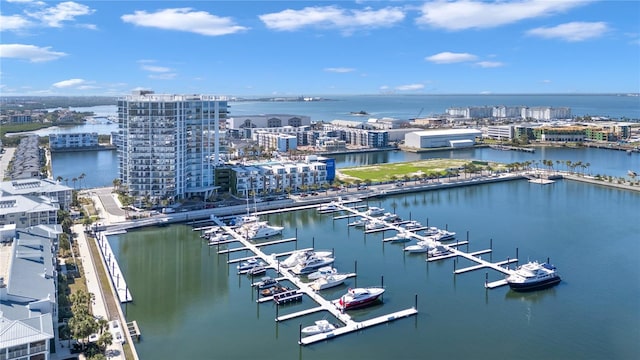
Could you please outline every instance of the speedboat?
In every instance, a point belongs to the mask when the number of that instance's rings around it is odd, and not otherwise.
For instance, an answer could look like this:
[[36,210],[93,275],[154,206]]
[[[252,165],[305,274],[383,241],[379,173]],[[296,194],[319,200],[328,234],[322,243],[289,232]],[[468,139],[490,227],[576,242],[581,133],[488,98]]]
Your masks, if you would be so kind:
[[284,268],[290,268],[295,266],[302,262],[309,257],[313,256],[324,257],[328,257],[332,256],[332,252],[326,251],[302,250],[300,250],[293,253],[283,261],[280,261],[280,266]]
[[384,241],[392,242],[394,243],[407,242],[412,240],[412,238],[410,234],[404,231],[401,231],[394,236],[387,238],[384,239]]
[[328,321],[323,319],[324,320],[321,320],[315,321],[315,324],[310,326],[305,327],[301,329],[302,334],[306,336],[333,331],[336,327]]
[[451,251],[445,247],[441,245],[437,245],[437,246],[429,250],[428,251],[428,256],[431,257],[435,257],[447,255],[451,253]]
[[404,230],[408,230],[417,229],[423,227],[421,223],[415,220],[411,220],[399,225],[400,227],[406,229]]
[[223,241],[231,240],[234,239],[233,236],[227,233],[218,233],[211,235],[208,239],[208,244],[211,245],[215,245]]
[[318,291],[329,288],[341,285],[347,278],[347,274],[333,274],[323,277],[319,278],[314,281],[310,286],[313,290]]
[[314,272],[309,274],[307,277],[311,280],[316,280],[320,278],[325,277],[329,275],[338,274],[337,269],[330,266],[325,266],[327,267],[322,267],[318,269],[318,270]]
[[369,220],[364,218],[361,218],[349,224],[357,228],[364,228],[369,222]]
[[251,276],[255,276],[257,275],[264,274],[266,271],[266,267],[263,265],[257,265],[247,270],[246,273]]
[[260,218],[258,217],[260,216],[247,214],[248,215],[238,216],[231,220],[230,224],[233,226],[244,226],[250,224],[259,222]]
[[385,212],[380,218],[380,220],[388,222],[395,222],[401,219],[400,218],[397,214],[395,214],[389,212]]
[[321,213],[330,212],[334,212],[340,210],[340,209],[336,204],[332,202],[332,203],[321,205],[321,206],[317,208],[318,212],[323,212]]
[[551,287],[559,283],[562,280],[556,271],[556,267],[547,263],[538,263],[536,260],[519,266],[514,272],[506,277],[506,280],[512,290],[517,291],[531,291]]
[[267,289],[278,285],[279,283],[278,281],[273,278],[269,276],[262,277],[260,282],[253,284],[259,288],[257,289]]
[[387,224],[381,221],[371,221],[365,226],[366,230],[373,230],[382,229],[387,227]]
[[276,285],[276,286],[269,288],[264,289],[259,292],[263,296],[271,296],[291,290],[288,287],[279,285]]
[[280,235],[284,228],[279,226],[274,226],[270,225],[266,222],[259,222],[251,226],[246,229],[246,237],[248,240],[252,240],[266,238],[273,236]]
[[434,246],[433,242],[427,241],[420,241],[416,243],[417,244],[406,246],[403,251],[406,251],[410,253],[421,253],[428,252],[429,250],[434,248]]
[[433,236],[438,234],[440,230],[439,228],[432,226],[431,226],[424,230],[424,236]]
[[384,293],[385,289],[378,287],[369,287],[367,288],[350,288],[347,293],[340,297],[335,303],[338,308],[342,310],[348,310],[366,306],[374,302]]
[[332,264],[335,259],[331,257],[319,257],[314,255],[314,256],[309,257],[302,262],[295,266],[292,270],[295,274],[306,274],[314,272],[315,270]]
[[255,258],[252,258],[242,262],[238,265],[237,266],[237,270],[240,272],[245,272],[257,266],[264,266],[265,264],[264,262]]
[[432,236],[435,241],[446,241],[453,240],[455,237],[456,233],[454,232],[441,229],[439,229],[439,231],[436,235]]
[[371,207],[369,207],[368,210],[365,211],[364,214],[373,217],[378,217],[384,215],[385,211],[384,210],[386,209],[382,208],[373,206]]

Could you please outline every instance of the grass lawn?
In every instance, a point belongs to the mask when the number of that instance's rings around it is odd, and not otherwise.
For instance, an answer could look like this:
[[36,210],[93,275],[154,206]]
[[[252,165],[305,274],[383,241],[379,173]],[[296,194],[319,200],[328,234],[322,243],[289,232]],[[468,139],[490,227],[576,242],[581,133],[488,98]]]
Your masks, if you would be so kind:
[[[469,160],[449,159],[428,159],[420,161],[374,165],[349,168],[344,168],[339,170],[341,180],[346,181],[353,181],[357,180],[364,181],[369,180],[373,182],[381,182],[390,181],[396,179],[402,179],[406,176],[410,178],[418,177],[423,174],[428,175],[446,175],[447,169],[456,168],[461,168],[468,164],[473,163]],[[494,170],[502,166],[497,163],[488,163]],[[477,167],[484,169],[486,166],[476,164]]]

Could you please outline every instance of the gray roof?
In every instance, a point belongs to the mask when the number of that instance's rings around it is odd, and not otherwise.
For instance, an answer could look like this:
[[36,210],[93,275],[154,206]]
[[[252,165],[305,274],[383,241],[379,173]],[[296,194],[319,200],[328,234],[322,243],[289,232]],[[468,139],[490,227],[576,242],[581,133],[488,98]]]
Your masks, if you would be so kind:
[[47,194],[64,191],[72,191],[71,187],[61,184],[56,181],[49,179],[37,179],[33,178],[31,179],[24,179],[0,182],[0,192],[9,195]]
[[9,319],[0,313],[0,349],[4,349],[10,347],[54,338],[54,333],[53,328],[52,317],[50,313],[27,318],[17,319]]
[[25,302],[29,302],[47,299],[55,303],[55,277],[54,256],[52,248],[52,239],[34,234],[29,234],[18,230],[14,243],[11,256],[11,261],[8,275],[7,294],[16,297],[24,299]]
[[52,199],[44,196],[35,196],[12,195],[8,196],[0,196],[0,215],[17,213],[28,212],[56,211],[60,208],[57,202],[52,202]]

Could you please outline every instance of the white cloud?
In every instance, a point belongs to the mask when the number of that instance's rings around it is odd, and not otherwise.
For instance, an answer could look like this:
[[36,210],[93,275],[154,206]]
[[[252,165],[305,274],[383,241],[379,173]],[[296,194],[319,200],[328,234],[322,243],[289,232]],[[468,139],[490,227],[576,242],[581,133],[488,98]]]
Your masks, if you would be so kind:
[[528,31],[526,34],[546,38],[557,38],[571,42],[583,41],[588,39],[600,37],[601,36],[608,31],[608,25],[604,22],[572,22],[550,27],[542,27],[533,29]]
[[522,20],[547,16],[563,12],[591,1],[587,0],[563,1],[535,0],[503,1],[489,2],[472,0],[444,1],[440,0],[426,2],[421,8],[422,15],[415,21],[421,25],[425,25],[452,30],[459,30],[475,28],[491,28],[517,22]]
[[147,71],[161,73],[165,73],[171,71],[171,69],[166,67],[149,65],[144,65],[143,64],[142,69]]
[[59,88],[67,88],[78,87],[85,84],[87,82],[83,79],[75,78],[74,79],[64,80],[53,84],[54,87]]
[[20,30],[28,27],[32,25],[30,21],[23,17],[19,15],[15,15],[7,16],[0,15],[0,31],[15,30]]
[[493,68],[500,67],[504,66],[504,63],[495,61],[482,61],[475,63],[478,67],[479,66],[483,68]]
[[207,36],[218,36],[231,34],[248,30],[247,27],[236,25],[231,18],[225,17],[219,17],[204,11],[194,11],[190,8],[173,8],[156,11],[155,13],[148,13],[145,11],[137,11],[133,14],[127,14],[120,17],[124,22],[133,24],[139,26],[181,31],[191,32]]
[[352,68],[348,68],[339,67],[335,68],[325,68],[324,70],[325,72],[342,73],[347,73],[355,71],[356,70]]
[[40,47],[32,45],[18,44],[0,44],[0,58],[16,58],[27,59],[31,62],[44,62],[54,60],[67,55],[66,53],[51,51],[49,47]]
[[336,6],[317,6],[315,7],[307,7],[301,10],[293,10],[289,9],[276,13],[265,14],[259,16],[260,20],[270,29],[280,31],[294,31],[306,27],[341,29],[344,31],[350,32],[360,28],[364,28],[368,29],[390,27],[405,19],[405,14],[402,9],[395,7],[388,7],[377,10],[367,7],[361,10],[355,10],[343,9]]
[[422,84],[408,84],[404,85],[396,86],[395,89],[399,91],[415,91],[424,89],[425,86]]
[[66,21],[74,21],[76,17],[80,16],[93,14],[96,11],[85,5],[69,1],[65,2],[59,3],[52,7],[48,7],[37,11],[28,11],[25,13],[29,16],[37,19],[48,26],[53,27],[63,27],[62,23]]
[[438,64],[444,64],[474,61],[478,58],[475,55],[467,53],[458,53],[446,52],[442,52],[425,58],[425,60]]
[[169,80],[173,79],[178,75],[174,73],[158,73],[156,74],[152,74],[148,76],[150,79],[163,80]]

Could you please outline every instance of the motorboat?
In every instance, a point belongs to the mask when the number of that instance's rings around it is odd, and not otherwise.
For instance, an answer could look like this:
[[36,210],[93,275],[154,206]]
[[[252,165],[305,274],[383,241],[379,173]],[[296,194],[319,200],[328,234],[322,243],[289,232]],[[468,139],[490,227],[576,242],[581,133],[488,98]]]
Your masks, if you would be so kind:
[[398,243],[411,241],[413,239],[409,233],[404,231],[402,231],[391,237],[387,238],[384,239],[385,242],[389,242]]
[[217,233],[213,235],[211,235],[208,239],[208,244],[211,245],[215,245],[223,241],[233,240],[234,238],[231,234],[225,233]]
[[430,241],[420,241],[416,243],[417,244],[406,246],[403,250],[410,253],[421,253],[428,252],[429,250],[434,248],[434,243]]
[[531,291],[551,287],[559,283],[562,280],[556,270],[556,267],[547,263],[539,263],[536,261],[531,261],[522,265],[521,265],[511,274],[506,277],[506,280],[511,289],[515,291]]
[[402,228],[406,230],[411,230],[418,229],[423,227],[421,223],[415,220],[410,220],[406,222],[399,225]]
[[371,221],[365,226],[366,230],[375,230],[382,229],[388,227],[388,226],[385,222],[379,221]]
[[340,297],[335,303],[338,308],[342,310],[348,310],[357,308],[369,305],[376,301],[380,296],[384,293],[385,289],[380,287],[368,287],[366,288],[350,288],[347,293]]
[[345,274],[332,274],[316,279],[310,286],[310,288],[316,291],[318,291],[338,286],[344,283],[348,276]]
[[431,257],[435,257],[447,255],[451,253],[451,251],[447,248],[441,245],[438,245],[433,248],[429,250],[428,251],[428,256]]
[[290,290],[288,287],[279,285],[277,285],[270,288],[266,288],[260,291],[261,296],[272,296],[281,293],[286,292]]
[[250,224],[259,222],[260,218],[256,215],[246,214],[247,215],[238,216],[232,219],[230,223],[231,226],[244,226]]
[[302,334],[306,336],[318,334],[332,331],[336,329],[335,325],[331,324],[328,320],[317,320],[314,325],[307,326],[301,329]]
[[237,266],[237,270],[240,272],[245,272],[254,267],[259,266],[264,266],[265,264],[264,262],[255,258],[252,258],[242,262],[238,265]]
[[369,207],[364,213],[366,215],[373,217],[378,217],[384,215],[385,211],[385,209],[383,208],[372,206],[373,207]]
[[440,229],[439,228],[439,232],[437,234],[432,236],[435,241],[449,241],[455,239],[455,237],[456,233],[451,231]]
[[337,204],[336,204],[332,202],[331,203],[322,205],[316,209],[318,210],[316,211],[323,213],[330,212],[334,212],[340,210],[340,209]]
[[391,212],[386,212],[380,217],[379,218],[380,220],[388,222],[396,222],[400,220],[400,218],[397,214],[389,213]]
[[325,266],[327,267],[322,267],[317,270],[317,271],[311,273],[306,277],[311,280],[316,280],[323,277],[330,275],[333,275],[338,273],[337,269],[330,266]]
[[204,238],[208,238],[213,235],[214,235],[220,231],[222,229],[218,226],[214,226],[210,228],[203,231],[201,237]]
[[313,272],[317,269],[330,265],[336,260],[332,257],[320,257],[316,255],[309,257],[302,262],[295,266],[292,270],[295,274],[308,274]]
[[432,226],[431,226],[424,230],[424,236],[433,236],[438,234],[440,230],[439,228]]
[[357,228],[364,228],[369,222],[369,220],[365,218],[361,218],[349,224]]
[[254,276],[266,273],[266,267],[263,265],[257,265],[247,270],[246,273],[251,276]]
[[279,263],[281,267],[286,268],[290,268],[294,267],[309,257],[313,256],[324,257],[330,257],[333,253],[329,251],[300,250],[293,253],[288,257],[284,260]]
[[266,222],[258,222],[253,225],[246,228],[245,233],[247,240],[254,240],[258,239],[267,238],[278,235],[282,234],[284,227],[278,226],[274,226],[270,225]]
[[258,289],[266,289],[279,285],[279,282],[275,279],[269,276],[261,277],[261,281],[254,284]]

